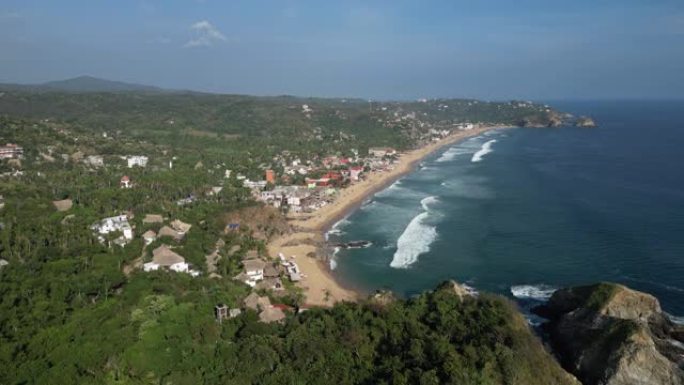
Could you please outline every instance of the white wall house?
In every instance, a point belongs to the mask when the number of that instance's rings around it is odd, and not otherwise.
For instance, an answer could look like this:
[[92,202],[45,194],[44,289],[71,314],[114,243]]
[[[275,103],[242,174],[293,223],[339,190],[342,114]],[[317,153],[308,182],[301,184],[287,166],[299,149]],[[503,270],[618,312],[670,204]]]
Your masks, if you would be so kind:
[[162,245],[153,251],[153,257],[152,261],[144,264],[142,269],[147,272],[159,270],[163,268],[176,272],[189,274],[194,277],[198,276],[200,274],[198,270],[193,270],[183,257],[174,252],[166,245]]
[[121,231],[123,235],[120,244],[124,244],[128,241],[132,240],[134,235],[132,228],[128,222],[128,219],[126,215],[119,215],[113,217],[105,218],[91,226],[92,230],[99,234],[98,238],[100,242],[104,242],[104,235],[117,231]]
[[257,259],[251,259],[243,262],[245,273],[245,283],[252,287],[253,287],[260,281],[264,279],[264,274],[265,262],[261,260]]
[[135,166],[143,167],[147,167],[146,166],[149,160],[147,156],[128,156],[127,159],[128,168],[131,168]]

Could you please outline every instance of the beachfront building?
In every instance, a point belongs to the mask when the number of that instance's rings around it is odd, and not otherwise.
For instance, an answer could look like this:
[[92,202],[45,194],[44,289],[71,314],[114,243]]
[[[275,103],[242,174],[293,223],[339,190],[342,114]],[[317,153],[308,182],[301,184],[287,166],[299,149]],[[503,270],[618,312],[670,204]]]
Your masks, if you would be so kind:
[[289,209],[295,212],[301,212],[309,201],[311,196],[311,191],[304,187],[300,186],[276,186],[273,190],[260,192],[258,199],[274,207],[279,208],[287,205]]
[[370,155],[374,157],[381,158],[385,156],[391,156],[396,154],[396,150],[392,148],[388,147],[372,147],[368,149],[369,155]]
[[361,174],[363,173],[364,169],[362,166],[354,166],[356,167],[351,167],[349,170],[349,176],[352,181],[359,181],[360,179]]

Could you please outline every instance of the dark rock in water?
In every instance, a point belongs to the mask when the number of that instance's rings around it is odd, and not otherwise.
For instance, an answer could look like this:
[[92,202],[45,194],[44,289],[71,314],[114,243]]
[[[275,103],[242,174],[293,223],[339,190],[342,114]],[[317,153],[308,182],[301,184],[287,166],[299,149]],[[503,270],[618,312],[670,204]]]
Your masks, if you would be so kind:
[[368,241],[361,240],[359,241],[353,241],[345,243],[339,243],[331,245],[334,247],[338,247],[343,249],[347,249],[366,248],[372,246],[372,242]]
[[651,295],[632,290],[622,285],[607,283],[564,289],[555,292],[548,303],[535,309],[536,313],[551,320],[543,326],[549,335],[551,344],[560,357],[561,362],[566,369],[577,376],[586,385],[680,385],[684,384],[684,351],[682,326],[674,324],[661,309],[658,300]]
[[596,127],[596,123],[595,122],[592,118],[585,116],[581,116],[576,120],[575,125],[577,127],[585,127],[589,128],[592,127]]

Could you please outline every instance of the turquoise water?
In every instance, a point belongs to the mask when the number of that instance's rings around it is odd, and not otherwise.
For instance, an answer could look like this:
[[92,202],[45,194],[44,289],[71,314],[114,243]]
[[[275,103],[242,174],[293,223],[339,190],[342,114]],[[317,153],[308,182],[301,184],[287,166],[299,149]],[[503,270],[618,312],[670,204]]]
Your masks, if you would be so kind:
[[494,292],[517,298],[524,306],[546,298],[556,287],[601,281],[616,281],[656,295],[667,312],[684,316],[684,102],[589,102],[583,103],[556,103],[559,109],[593,116],[600,123],[600,128],[508,129],[487,133],[450,147],[424,160],[421,167],[378,194],[340,223],[328,235],[334,241],[370,240],[373,244],[368,248],[339,251],[334,259],[335,273],[343,282],[362,290],[390,289],[402,295],[409,296],[432,288],[446,278],[464,282],[478,290]]

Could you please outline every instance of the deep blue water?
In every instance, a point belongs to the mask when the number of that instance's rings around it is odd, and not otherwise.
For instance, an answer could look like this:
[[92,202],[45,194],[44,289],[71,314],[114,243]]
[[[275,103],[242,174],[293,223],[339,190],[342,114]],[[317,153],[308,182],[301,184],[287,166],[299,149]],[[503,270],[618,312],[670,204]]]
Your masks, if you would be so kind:
[[[675,315],[684,315],[684,102],[584,102],[553,104],[560,110],[594,116],[599,128],[509,129],[488,133],[447,148],[425,160],[422,167],[375,196],[330,232],[331,239],[373,241],[370,248],[340,251],[335,258],[335,273],[343,281],[366,292],[386,288],[407,296],[430,289],[443,280],[454,279],[480,290],[516,296],[524,305],[546,296],[554,287],[613,280],[658,296],[665,310]],[[473,157],[488,141],[491,152],[482,155],[479,162],[473,162]]]

